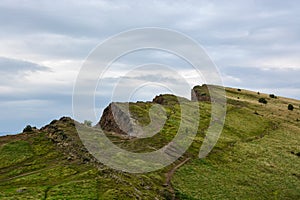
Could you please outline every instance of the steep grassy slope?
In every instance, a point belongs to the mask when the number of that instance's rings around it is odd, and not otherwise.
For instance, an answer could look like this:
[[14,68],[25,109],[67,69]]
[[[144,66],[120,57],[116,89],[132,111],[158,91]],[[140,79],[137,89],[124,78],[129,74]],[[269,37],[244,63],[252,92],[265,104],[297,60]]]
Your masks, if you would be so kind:
[[[0,137],[0,199],[171,199],[175,198],[180,199],[300,199],[300,158],[297,154],[300,150],[300,101],[280,97],[271,99],[268,95],[244,90],[239,91],[233,88],[226,88],[228,100],[226,122],[221,136],[216,146],[206,159],[198,159],[198,153],[207,129],[210,119],[210,102],[190,102],[186,99],[182,99],[192,112],[195,104],[199,104],[200,112],[200,121],[197,136],[189,149],[178,161],[164,169],[152,173],[142,174],[129,174],[110,169],[95,160],[82,145],[75,130],[75,122],[69,118],[56,119],[48,125],[41,129],[12,136]],[[111,141],[122,148],[135,152],[148,152],[160,148],[172,140],[176,134],[180,121],[180,108],[174,95],[163,95],[155,98],[154,102],[141,102],[129,104],[131,116],[138,124],[146,125],[151,121],[148,112],[156,102],[163,106],[167,116],[166,122],[162,130],[152,138],[131,138],[111,131],[106,133]],[[87,132],[97,132],[97,128],[92,128],[77,124]],[[262,97],[267,98],[268,104],[262,104],[257,101]],[[296,108],[292,111],[288,111],[287,106],[291,103]]]
[[[294,154],[300,151],[300,125],[299,120],[300,116],[299,105],[299,101],[289,99],[280,97],[276,99],[272,98],[265,94],[258,94],[255,92],[227,88],[227,95],[229,104],[225,126],[217,145],[209,156],[203,160],[195,159],[181,167],[175,174],[172,183],[176,190],[178,197],[182,199],[300,199],[300,158]],[[291,112],[286,108],[290,102],[295,105],[296,109]],[[265,106],[257,101],[261,97],[266,98],[268,102]]]

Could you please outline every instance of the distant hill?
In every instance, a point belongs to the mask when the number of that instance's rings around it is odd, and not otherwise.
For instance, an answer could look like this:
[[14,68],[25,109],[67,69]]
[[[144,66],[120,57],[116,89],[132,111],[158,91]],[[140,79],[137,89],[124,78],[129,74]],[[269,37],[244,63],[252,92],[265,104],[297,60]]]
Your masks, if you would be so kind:
[[[154,172],[142,174],[132,174],[114,170],[98,162],[86,149],[79,138],[75,128],[76,124],[87,132],[97,132],[97,127],[102,126],[110,140],[121,148],[134,152],[149,152],[162,147],[171,141],[176,134],[180,121],[180,107],[176,96],[170,94],[156,96],[152,102],[143,102],[129,103],[130,116],[123,112],[122,104],[111,103],[105,110],[101,119],[96,127],[90,127],[75,121],[67,116],[54,121],[38,130],[28,126],[23,133],[0,137],[0,199],[300,199],[300,101],[268,94],[234,88],[226,88],[227,104],[227,113],[223,132],[212,152],[204,159],[198,159],[199,149],[205,136],[210,120],[211,99],[207,85],[193,87],[191,94],[192,101],[179,97],[186,105],[198,104],[200,108],[200,122],[196,137],[187,152],[171,165],[165,168]],[[151,106],[157,104],[163,106],[167,115],[162,131],[150,138],[134,138],[141,131],[134,131],[136,125],[146,125],[150,123],[149,111]],[[133,135],[128,135],[117,127],[111,113],[112,106],[117,106],[119,113],[118,117],[125,128]],[[293,109],[288,110],[289,104],[293,105]],[[159,114],[153,117],[164,117]]]

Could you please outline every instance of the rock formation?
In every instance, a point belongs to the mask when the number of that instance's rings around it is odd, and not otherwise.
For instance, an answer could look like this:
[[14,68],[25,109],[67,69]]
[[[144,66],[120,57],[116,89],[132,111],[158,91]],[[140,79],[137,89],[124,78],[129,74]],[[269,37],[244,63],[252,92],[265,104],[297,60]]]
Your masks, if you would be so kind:
[[211,98],[209,93],[208,86],[204,84],[205,85],[199,86],[199,85],[194,87],[191,91],[191,100],[194,101],[211,101]]

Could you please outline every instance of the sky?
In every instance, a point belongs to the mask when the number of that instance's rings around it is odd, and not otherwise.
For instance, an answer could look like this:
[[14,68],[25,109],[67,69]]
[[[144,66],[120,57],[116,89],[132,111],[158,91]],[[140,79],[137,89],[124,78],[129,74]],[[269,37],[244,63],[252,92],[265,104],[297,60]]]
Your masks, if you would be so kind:
[[[300,5],[298,1],[289,0],[285,1],[275,0],[216,1],[212,0],[178,1],[174,0],[156,1],[151,0],[147,1],[128,0],[120,1],[33,1],[1,0],[0,5],[0,99],[0,133],[19,133],[27,124],[40,127],[62,116],[73,116],[72,109],[72,97],[74,85],[80,69],[88,55],[101,43],[111,36],[127,30],[146,27],[157,27],[170,29],[184,34],[192,38],[202,46],[216,65],[225,86],[242,88],[294,98],[300,99]],[[111,99],[109,95],[112,88],[112,82],[116,81],[127,73],[127,67],[150,63],[159,63],[172,66],[187,79],[190,85],[197,84],[203,84],[201,80],[196,79],[189,67],[176,56],[163,52],[149,50],[120,58],[102,80],[103,85],[96,98],[96,113],[100,116],[103,109],[107,106]],[[169,92],[164,88],[152,85],[140,88],[133,96],[131,100],[150,100],[159,92]],[[150,77],[145,77],[141,72],[129,79],[135,84]],[[163,79],[178,83],[171,76]]]

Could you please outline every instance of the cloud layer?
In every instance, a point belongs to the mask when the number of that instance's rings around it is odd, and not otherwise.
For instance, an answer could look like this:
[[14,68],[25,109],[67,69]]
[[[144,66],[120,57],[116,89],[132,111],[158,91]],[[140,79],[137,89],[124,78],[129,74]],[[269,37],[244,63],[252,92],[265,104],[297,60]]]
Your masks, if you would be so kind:
[[[300,99],[299,83],[300,67],[300,28],[299,24],[300,12],[299,2],[291,0],[285,1],[273,0],[257,1],[253,0],[245,1],[162,1],[154,0],[145,2],[139,1],[89,1],[85,2],[77,1],[14,1],[2,0],[0,4],[0,103],[0,109],[2,114],[0,118],[0,132],[19,132],[27,124],[40,126],[62,115],[72,115],[72,97],[73,85],[81,65],[89,54],[97,45],[108,37],[131,28],[152,27],[159,27],[173,29],[191,37],[204,47],[219,69],[226,86],[236,86]],[[191,85],[201,81],[186,64],[173,56],[162,52],[154,52],[144,51],[119,59],[105,76],[102,83],[106,85],[99,94],[97,102],[97,112],[104,108],[110,99],[106,96],[111,90],[112,82],[117,80],[133,66],[140,64],[153,63],[165,64],[173,67],[188,80]],[[134,98],[148,99],[157,92],[165,92],[162,88],[149,88],[147,93],[141,90]],[[148,78],[141,74],[130,78],[132,85]],[[170,77],[170,81],[176,84],[176,80]]]

